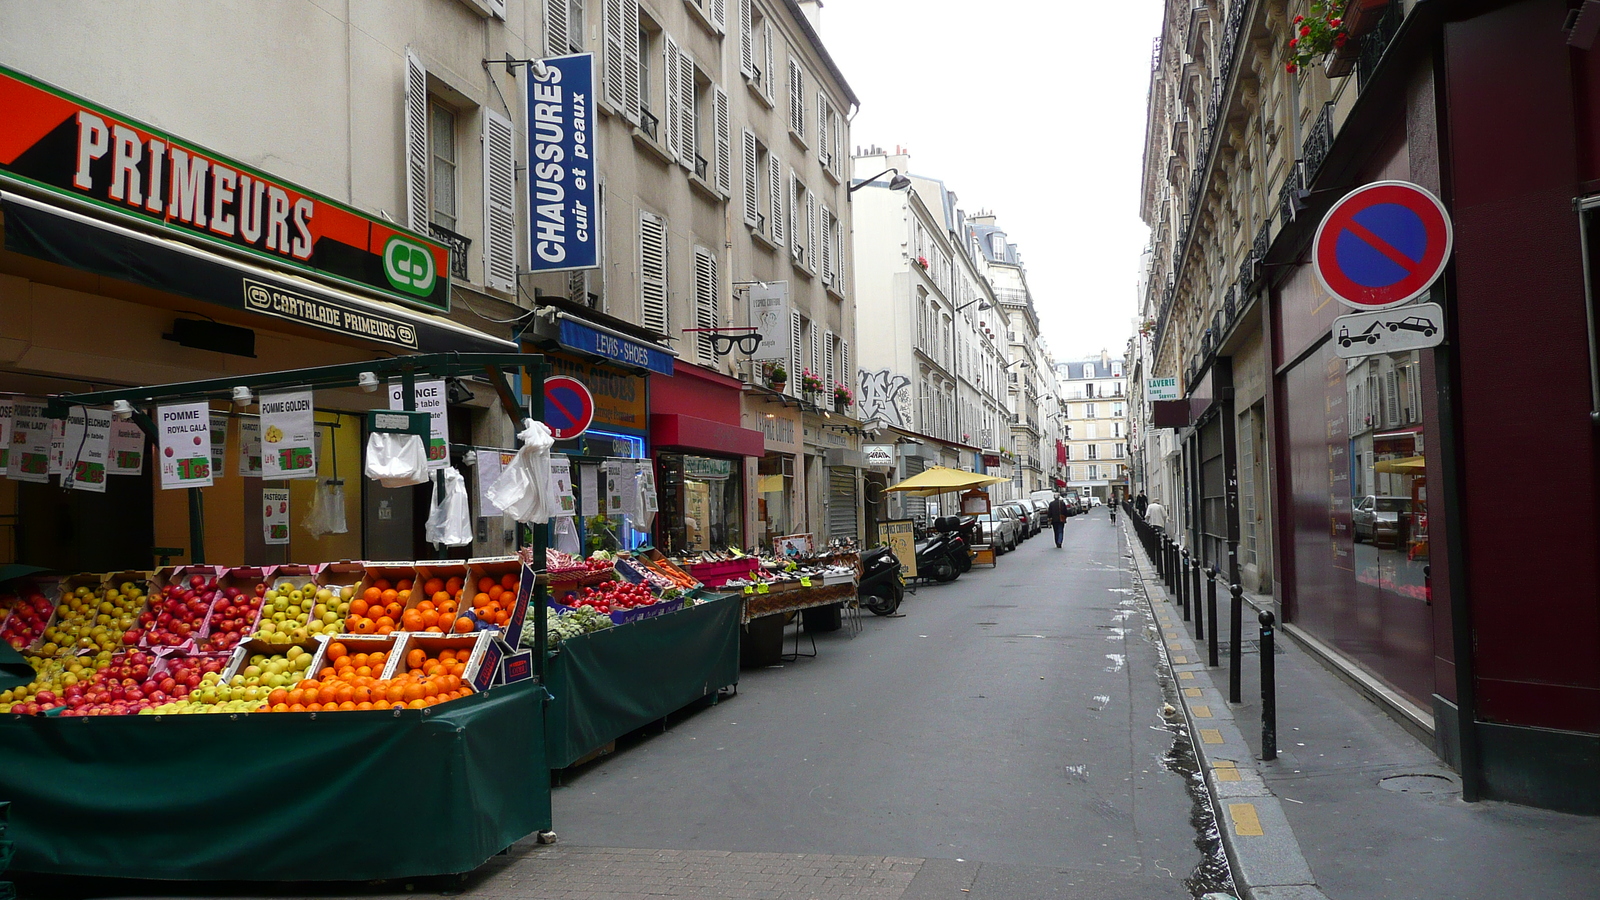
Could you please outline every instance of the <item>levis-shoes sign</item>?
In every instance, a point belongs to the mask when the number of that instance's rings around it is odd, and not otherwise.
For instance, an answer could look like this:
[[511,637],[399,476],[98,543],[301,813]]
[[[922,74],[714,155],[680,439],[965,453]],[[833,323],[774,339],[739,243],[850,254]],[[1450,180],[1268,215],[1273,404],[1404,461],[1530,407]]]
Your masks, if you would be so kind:
[[449,310],[449,250],[443,245],[274,178],[259,171],[0,67],[0,184],[8,177],[156,223],[183,236],[226,245],[336,283],[358,286],[413,305]]

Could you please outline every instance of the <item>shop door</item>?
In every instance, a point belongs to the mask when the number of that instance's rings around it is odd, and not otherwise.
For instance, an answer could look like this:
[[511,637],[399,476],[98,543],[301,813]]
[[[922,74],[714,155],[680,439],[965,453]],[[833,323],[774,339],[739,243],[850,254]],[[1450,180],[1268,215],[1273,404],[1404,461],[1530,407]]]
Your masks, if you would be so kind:
[[827,520],[829,539],[856,538],[859,504],[856,486],[856,470],[852,468],[829,468]]
[[1205,565],[1223,567],[1226,560],[1228,527],[1226,497],[1226,476],[1223,451],[1223,424],[1220,416],[1216,416],[1200,427],[1198,443],[1201,509],[1201,539],[1202,561]]

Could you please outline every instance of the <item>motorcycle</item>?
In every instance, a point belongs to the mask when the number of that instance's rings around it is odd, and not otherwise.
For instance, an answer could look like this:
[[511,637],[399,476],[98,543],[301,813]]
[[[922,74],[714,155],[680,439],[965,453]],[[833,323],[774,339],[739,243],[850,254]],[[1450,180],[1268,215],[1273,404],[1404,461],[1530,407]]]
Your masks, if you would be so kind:
[[904,597],[904,584],[901,574],[901,563],[888,546],[870,548],[861,553],[862,574],[858,584],[858,594],[863,605],[870,611],[879,616],[889,616],[896,612]]
[[949,553],[959,573],[969,572],[972,567],[972,555],[970,548],[975,542],[974,532],[976,525],[976,517],[949,516],[936,519],[935,528],[949,536]]
[[955,580],[960,574],[956,556],[952,551],[953,540],[959,540],[959,536],[940,529],[937,523],[944,520],[937,520],[934,529],[925,533],[925,537],[917,541],[915,545],[917,571],[921,577],[926,577],[938,583],[947,583]]

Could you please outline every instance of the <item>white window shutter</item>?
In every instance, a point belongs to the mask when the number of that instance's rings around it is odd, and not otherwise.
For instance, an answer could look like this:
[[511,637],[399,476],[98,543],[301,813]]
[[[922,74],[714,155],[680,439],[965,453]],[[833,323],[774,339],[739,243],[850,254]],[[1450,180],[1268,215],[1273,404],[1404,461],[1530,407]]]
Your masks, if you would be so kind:
[[820,246],[821,266],[822,276],[825,283],[831,282],[833,266],[830,215],[828,207],[823,204],[820,215],[821,233]]
[[785,249],[786,240],[784,196],[785,195],[781,161],[776,153],[769,153],[770,214],[768,219],[770,226],[770,236],[781,251]]
[[807,236],[806,259],[806,266],[814,274],[818,271],[818,228],[816,195],[808,189],[805,194],[805,209]]
[[789,118],[791,130],[801,137],[805,135],[804,108],[803,102],[804,94],[803,71],[799,64],[791,58],[788,64],[789,86]]
[[855,395],[855,373],[851,366],[849,347],[849,341],[840,339],[839,343],[838,358],[838,364],[840,375],[840,382]]
[[640,122],[641,96],[641,51],[639,41],[639,0],[622,0],[623,81],[622,112],[627,121],[636,125]]
[[714,88],[715,145],[715,178],[717,187],[724,197],[731,196],[731,144],[729,102],[726,92],[719,88]]
[[507,9],[507,0],[488,0],[488,5],[493,16],[503,21],[506,19]]
[[802,335],[803,321],[801,314],[796,311],[791,311],[791,341],[790,354],[791,362],[788,381],[791,394],[797,396],[801,394],[800,382],[803,365]]
[[483,245],[485,282],[489,287],[509,292],[515,292],[517,272],[515,137],[512,121],[491,109],[485,108],[483,141],[484,159],[484,241]]
[[837,111],[831,113],[830,133],[832,137],[831,159],[832,167],[836,174],[843,174],[846,170],[845,166],[847,162],[843,157],[845,145],[843,135],[843,120]]
[[799,193],[799,183],[794,171],[790,168],[786,193],[789,199],[789,216],[786,225],[790,238],[791,254],[797,265],[804,265],[804,214],[803,201]]
[[[624,0],[600,0],[603,4],[602,10],[603,99],[614,109],[621,110],[625,108],[626,90],[625,29]],[[546,0],[546,7],[559,4],[560,0]]]
[[681,115],[679,108],[681,97],[679,86],[680,65],[682,54],[678,44],[670,36],[666,36],[664,42],[664,100],[664,144],[676,159],[680,155],[681,141],[679,132]]
[[776,79],[775,66],[775,36],[771,21],[768,19],[763,22],[763,42],[765,61],[765,67],[763,71],[762,81],[763,93],[770,102],[774,95],[774,84]]
[[415,232],[426,233],[429,219],[430,199],[428,194],[429,168],[427,133],[428,97],[425,69],[419,57],[408,48],[406,55],[404,130],[406,149],[406,184],[407,226]]
[[745,128],[742,133],[743,173],[744,179],[744,222],[754,228],[759,221],[762,174],[758,164],[758,144],[754,133]]
[[752,7],[753,0],[739,0],[740,68],[742,75],[752,76],[755,62]]
[[[716,257],[711,251],[703,247],[695,247],[695,326],[702,329],[720,328],[720,312],[718,300],[717,269]],[[701,331],[696,333],[695,345],[697,359],[702,364],[714,367],[716,360],[714,348],[713,332]]]
[[658,333],[665,334],[668,326],[668,303],[667,286],[668,264],[668,241],[666,221],[662,217],[641,210],[639,230],[640,252],[641,325]]
[[819,90],[817,103],[818,127],[816,144],[819,156],[826,160],[827,165],[831,167],[832,160],[827,155],[829,145],[828,136],[828,127],[829,121],[828,106],[825,92]]
[[698,144],[697,140],[695,63],[693,57],[686,48],[680,47],[678,87],[680,92],[679,117],[680,162],[692,172],[695,168]]
[[725,32],[727,15],[726,6],[727,0],[708,0],[707,5],[708,17],[716,30],[720,33]]
[[823,345],[824,353],[825,384],[830,392],[837,379],[836,378],[835,365],[836,361],[835,346],[835,334],[831,331],[827,331],[824,336]]
[[550,57],[563,56],[569,54],[569,6],[565,0],[547,0],[543,5],[543,22],[545,37],[545,56]]
[[819,325],[813,321],[808,329],[809,357],[809,368],[813,375],[820,378],[822,373]]

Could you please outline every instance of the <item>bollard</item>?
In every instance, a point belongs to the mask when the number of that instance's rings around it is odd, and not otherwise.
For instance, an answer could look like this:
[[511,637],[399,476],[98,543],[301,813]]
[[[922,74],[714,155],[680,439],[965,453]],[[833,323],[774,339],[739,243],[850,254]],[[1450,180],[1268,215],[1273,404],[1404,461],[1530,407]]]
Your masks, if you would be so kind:
[[1173,545],[1170,536],[1162,534],[1162,576],[1164,586],[1170,591],[1173,585],[1172,576],[1173,567],[1172,563]]
[[1176,590],[1182,609],[1183,621],[1191,621],[1191,614],[1190,599],[1188,589],[1188,572],[1190,564],[1190,553],[1188,547],[1183,547],[1179,559],[1177,570],[1177,579]]
[[1261,684],[1262,708],[1261,712],[1262,734],[1262,760],[1274,760],[1277,755],[1276,739],[1275,676],[1274,643],[1274,614],[1269,610],[1262,610],[1258,617],[1260,625]]
[[1236,581],[1230,585],[1230,662],[1229,685],[1229,702],[1235,704],[1241,703],[1242,651],[1242,625],[1243,589],[1241,584]]
[[1220,573],[1218,566],[1212,565],[1206,574],[1208,579],[1206,605],[1206,617],[1210,624],[1210,631],[1208,635],[1208,667],[1216,667],[1219,663],[1219,657],[1218,634],[1219,628],[1217,620],[1217,583]]
[[1204,567],[1197,552],[1191,562],[1191,589],[1190,593],[1194,609],[1194,618],[1196,625],[1195,635],[1197,640],[1204,638],[1206,625],[1201,602],[1201,574]]
[[1151,550],[1151,555],[1155,563],[1158,576],[1165,582],[1165,546],[1164,535],[1157,535]]

